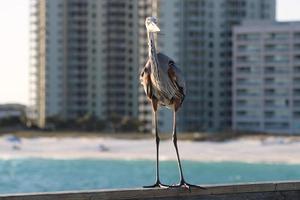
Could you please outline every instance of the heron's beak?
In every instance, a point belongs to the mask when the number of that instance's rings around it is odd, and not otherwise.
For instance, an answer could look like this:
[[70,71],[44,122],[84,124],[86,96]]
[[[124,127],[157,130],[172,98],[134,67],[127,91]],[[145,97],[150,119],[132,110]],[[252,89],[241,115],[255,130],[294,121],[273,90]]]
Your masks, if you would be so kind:
[[150,25],[151,31],[154,32],[159,32],[160,30],[156,24],[152,22]]

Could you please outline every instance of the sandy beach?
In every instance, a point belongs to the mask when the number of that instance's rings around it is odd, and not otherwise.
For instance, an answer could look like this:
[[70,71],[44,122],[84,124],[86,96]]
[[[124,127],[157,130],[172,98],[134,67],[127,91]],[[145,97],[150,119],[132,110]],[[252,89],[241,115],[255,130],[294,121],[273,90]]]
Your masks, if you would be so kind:
[[[40,158],[67,159],[79,159],[83,158],[102,159],[155,159],[155,143],[153,139],[144,139],[134,140],[96,137],[65,137],[61,138],[49,137],[23,138],[19,141],[14,141],[3,135],[0,139],[0,159],[29,158],[29,157]],[[291,139],[287,137],[268,137],[264,139],[250,138],[244,138],[232,140],[224,142],[214,142],[206,141],[202,142],[188,141],[178,141],[181,158],[186,160],[210,162],[211,161],[228,161],[270,163],[283,163],[300,164],[300,141]],[[160,160],[176,160],[173,144],[171,140],[163,140],[160,145]]]

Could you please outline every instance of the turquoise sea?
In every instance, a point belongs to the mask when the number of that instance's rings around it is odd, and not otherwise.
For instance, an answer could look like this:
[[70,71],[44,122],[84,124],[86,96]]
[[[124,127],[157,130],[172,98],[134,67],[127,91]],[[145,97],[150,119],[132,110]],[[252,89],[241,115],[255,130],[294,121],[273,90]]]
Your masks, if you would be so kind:
[[[73,190],[78,190],[122,188],[133,188],[151,184],[155,181],[155,161],[135,161],[113,160],[92,160],[88,159],[72,160],[33,159],[9,159],[7,160],[0,160],[0,193],[15,193],[38,192]],[[263,181],[296,180],[300,180],[300,165],[272,164],[253,164],[230,162],[199,162],[183,161],[183,166],[185,175],[188,182],[196,184],[208,184],[229,183]],[[161,164],[161,181],[168,184],[174,184],[179,180],[176,161],[163,161]]]

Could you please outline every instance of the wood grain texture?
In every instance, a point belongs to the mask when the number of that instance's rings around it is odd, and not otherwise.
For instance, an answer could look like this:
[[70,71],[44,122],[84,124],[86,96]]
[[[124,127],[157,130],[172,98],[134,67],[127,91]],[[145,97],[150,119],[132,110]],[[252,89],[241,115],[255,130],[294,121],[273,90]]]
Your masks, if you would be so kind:
[[207,190],[199,189],[193,189],[190,191],[182,188],[162,189],[135,189],[113,190],[82,191],[76,192],[67,192],[45,193],[26,194],[8,195],[0,195],[0,200],[96,200],[100,199],[109,200],[155,200],[153,199],[168,200],[207,200],[281,200],[285,199],[292,200],[300,200],[300,182],[280,182],[276,183],[253,183],[247,184],[225,185],[217,185],[205,186]]

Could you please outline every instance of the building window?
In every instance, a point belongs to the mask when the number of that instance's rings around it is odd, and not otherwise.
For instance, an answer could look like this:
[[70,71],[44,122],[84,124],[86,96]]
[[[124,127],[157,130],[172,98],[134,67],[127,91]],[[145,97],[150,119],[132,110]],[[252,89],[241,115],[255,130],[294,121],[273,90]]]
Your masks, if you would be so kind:
[[289,128],[289,123],[287,122],[266,122],[265,124],[265,128],[270,129],[284,129]]
[[281,33],[267,33],[266,35],[266,39],[269,40],[285,40],[289,38],[289,33],[285,32]]
[[260,125],[260,123],[258,122],[237,122],[237,128],[240,129],[247,129],[252,128],[257,129]]
[[256,41],[260,39],[260,34],[258,33],[250,33],[248,34],[238,34],[237,36],[237,40],[244,41]]
[[300,32],[295,32],[294,35],[295,40],[296,39],[300,39]]
[[267,55],[269,56],[265,56],[265,61],[271,63],[275,62],[276,63],[288,63],[289,59],[289,56],[287,55]]
[[289,49],[289,45],[287,44],[266,44],[265,46],[265,50],[270,51],[288,51]]
[[294,112],[293,113],[293,117],[297,119],[300,119],[300,112],[298,111]]
[[255,52],[259,51],[260,47],[259,45],[251,44],[247,45],[240,45],[237,47],[238,51],[243,52]]

